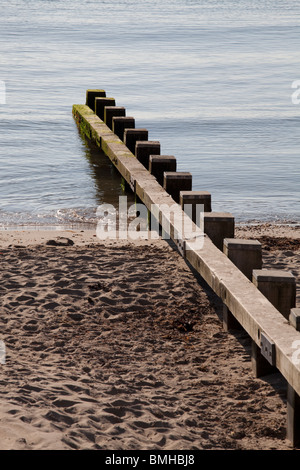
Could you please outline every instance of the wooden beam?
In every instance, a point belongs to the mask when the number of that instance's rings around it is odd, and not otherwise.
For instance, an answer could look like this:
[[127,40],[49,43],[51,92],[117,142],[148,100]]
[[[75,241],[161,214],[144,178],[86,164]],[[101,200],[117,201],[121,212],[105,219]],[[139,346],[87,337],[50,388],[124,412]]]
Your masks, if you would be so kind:
[[[261,335],[265,334],[275,345],[276,368],[281,372],[295,392],[300,395],[300,361],[294,360],[295,354],[295,344],[299,344],[300,334],[283,316],[244,274],[229,260],[225,254],[214,245],[207,235],[199,236],[199,228],[191,222],[191,232],[184,235],[184,248],[182,252],[186,259],[221,299],[259,348],[261,347]],[[174,242],[178,245],[178,234],[182,228],[182,220],[185,214],[177,203],[166,192],[157,181],[155,177],[140,163],[121,140],[85,105],[73,105],[73,114],[81,130],[89,137],[96,141],[118,170],[123,178],[130,184],[134,182],[137,195],[150,211],[158,217],[160,224],[164,218],[170,222],[170,235]],[[173,207],[177,207],[173,216],[168,215],[166,211],[160,207]],[[194,233],[198,234],[195,241]]]

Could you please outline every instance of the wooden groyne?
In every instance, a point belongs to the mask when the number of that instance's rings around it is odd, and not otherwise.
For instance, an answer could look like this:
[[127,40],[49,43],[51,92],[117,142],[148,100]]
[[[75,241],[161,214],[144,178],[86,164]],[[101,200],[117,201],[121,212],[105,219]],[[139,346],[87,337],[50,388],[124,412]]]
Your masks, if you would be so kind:
[[[126,116],[126,109],[116,105],[114,98],[106,97],[105,90],[86,90],[86,105],[73,105],[73,115],[82,133],[97,144],[118,170],[121,176],[135,194],[147,208],[152,217],[163,227],[168,226],[169,234],[181,254],[202,277],[224,303],[224,326],[226,330],[241,326],[250,336],[252,343],[252,357],[253,373],[257,377],[279,370],[287,382],[287,437],[295,447],[300,443],[300,353],[299,310],[295,306],[296,290],[295,278],[289,273],[277,270],[267,270],[262,268],[261,245],[256,241],[234,239],[234,218],[232,214],[211,212],[211,195],[204,191],[192,191],[192,175],[188,172],[176,172],[176,157],[168,155],[161,155],[159,142],[149,140],[148,130],[136,128],[134,118]],[[190,203],[194,209],[197,204],[203,204],[204,210],[196,224],[198,214],[193,211],[188,231],[182,229],[186,216],[184,203]]]

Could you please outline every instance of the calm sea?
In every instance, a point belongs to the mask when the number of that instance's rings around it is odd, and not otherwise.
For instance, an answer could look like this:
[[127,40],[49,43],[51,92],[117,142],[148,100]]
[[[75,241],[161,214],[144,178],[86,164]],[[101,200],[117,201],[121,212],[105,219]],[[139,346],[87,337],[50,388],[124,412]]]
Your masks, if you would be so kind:
[[126,107],[127,115],[135,117],[137,127],[147,127],[150,140],[160,140],[162,153],[176,156],[179,171],[190,171],[193,176],[193,189],[212,192],[212,210],[232,212],[238,221],[274,221],[300,223],[300,105],[292,101],[292,83],[300,79],[300,54],[299,45],[300,3],[293,0],[249,0],[245,1],[215,0],[121,0],[105,1],[97,0],[2,0],[0,20],[0,85],[6,88],[6,100],[0,103],[0,227],[44,225],[84,224],[95,221],[96,207],[103,202],[115,204],[122,193],[119,176],[106,158],[80,137],[72,116],[72,104],[84,104],[86,88],[102,88],[116,100],[117,105]]

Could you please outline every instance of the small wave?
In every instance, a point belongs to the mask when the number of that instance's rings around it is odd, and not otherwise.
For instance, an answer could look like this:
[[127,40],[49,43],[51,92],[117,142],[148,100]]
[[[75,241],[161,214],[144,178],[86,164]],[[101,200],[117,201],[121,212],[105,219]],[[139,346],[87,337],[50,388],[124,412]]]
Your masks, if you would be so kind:
[[20,212],[14,212],[0,211],[0,229],[5,229],[19,227],[35,228],[36,226],[44,227],[54,226],[52,227],[76,225],[77,227],[83,226],[94,226],[97,224],[96,209],[92,208],[75,208],[70,209],[60,209],[51,211],[44,213]]

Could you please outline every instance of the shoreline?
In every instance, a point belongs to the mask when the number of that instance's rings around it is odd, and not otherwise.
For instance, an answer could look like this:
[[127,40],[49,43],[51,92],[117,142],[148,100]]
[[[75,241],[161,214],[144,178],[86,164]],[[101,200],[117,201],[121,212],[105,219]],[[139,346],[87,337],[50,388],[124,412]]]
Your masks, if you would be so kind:
[[[87,230],[96,228],[98,222],[89,222],[73,223],[68,223],[54,224],[40,224],[36,223],[28,224],[16,224],[8,225],[0,224],[0,232],[4,231],[27,230],[39,230],[43,229],[48,230],[65,230],[70,229],[83,230],[87,229]],[[262,226],[282,227],[285,228],[300,229],[300,222],[292,221],[281,221],[263,220],[259,221],[253,220],[255,221],[235,221],[235,226],[239,228],[248,228]]]
[[[0,231],[1,340],[6,345],[6,363],[0,365],[0,449],[50,450],[61,449],[144,450],[196,450],[200,449],[265,450],[291,450],[290,443],[285,439],[286,419],[286,383],[280,373],[257,379],[253,377],[250,357],[251,341],[244,331],[225,333],[222,324],[222,304],[203,280],[195,277],[181,256],[164,240],[129,242],[125,240],[102,241],[97,239],[95,230],[47,230]],[[290,270],[297,276],[297,306],[300,306],[299,280],[300,252],[300,229],[274,227],[265,224],[255,228],[237,227],[236,237],[267,237],[263,243],[264,265]],[[282,240],[290,242],[282,246]]]
[[[139,239],[135,240],[115,239],[99,240],[96,234],[96,225],[77,225],[64,225],[55,226],[51,225],[19,226],[15,226],[0,228],[0,245],[9,243],[9,240],[14,241],[15,237],[19,237],[22,243],[42,243],[48,238],[58,236],[64,237],[71,236],[77,237],[81,244],[90,242],[107,243],[123,243],[144,244],[156,242],[156,239]],[[296,225],[278,223],[264,222],[265,223],[241,224],[235,224],[235,238],[257,239],[262,243],[262,247],[266,249],[270,248],[275,249],[284,249],[284,242],[288,243],[286,248],[292,248],[296,249],[300,246],[296,240],[300,241],[300,224],[294,224]],[[291,240],[295,240],[294,245],[289,242]]]

